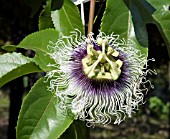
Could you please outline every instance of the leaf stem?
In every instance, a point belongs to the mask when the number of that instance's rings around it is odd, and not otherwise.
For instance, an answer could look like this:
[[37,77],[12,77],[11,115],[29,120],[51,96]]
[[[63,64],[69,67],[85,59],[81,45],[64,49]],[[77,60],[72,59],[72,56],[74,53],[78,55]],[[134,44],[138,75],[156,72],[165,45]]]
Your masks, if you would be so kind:
[[92,33],[93,27],[93,23],[94,23],[93,19],[94,19],[95,5],[95,0],[91,0],[90,3],[90,9],[89,16],[88,29],[88,35],[91,31]]

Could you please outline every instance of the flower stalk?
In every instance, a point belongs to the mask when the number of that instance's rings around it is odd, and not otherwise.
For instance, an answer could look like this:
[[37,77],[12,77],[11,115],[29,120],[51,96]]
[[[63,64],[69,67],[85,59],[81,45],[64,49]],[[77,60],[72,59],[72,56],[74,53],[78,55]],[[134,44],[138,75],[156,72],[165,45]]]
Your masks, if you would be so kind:
[[94,20],[93,22],[94,18],[95,6],[95,0],[91,0],[90,3],[90,7],[89,16],[88,29],[88,33],[89,35],[91,31],[92,33],[93,27]]

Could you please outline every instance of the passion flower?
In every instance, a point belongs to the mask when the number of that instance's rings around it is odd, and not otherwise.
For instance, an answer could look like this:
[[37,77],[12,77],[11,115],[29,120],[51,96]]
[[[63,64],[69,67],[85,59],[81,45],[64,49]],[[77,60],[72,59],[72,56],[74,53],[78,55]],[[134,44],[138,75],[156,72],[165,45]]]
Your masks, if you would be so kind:
[[84,120],[91,125],[98,123],[106,124],[110,123],[113,119],[115,120],[114,124],[119,123],[126,118],[126,114],[130,118],[135,109],[138,109],[138,105],[143,103],[143,97],[147,89],[144,85],[146,81],[146,77],[147,71],[143,72],[143,67],[147,62],[146,57],[142,56],[139,50],[134,48],[132,44],[128,44],[124,39],[119,39],[119,35],[112,34],[108,36],[101,32],[96,38],[96,41],[93,37],[93,34],[89,34],[87,38],[83,35],[80,39],[78,36],[79,32],[76,32],[71,35],[67,37],[63,37],[56,42],[50,42],[49,48],[50,50],[49,56],[57,63],[55,65],[49,64],[49,66],[53,66],[57,69],[51,71],[47,73],[48,80],[50,80],[50,85],[48,89],[56,93],[56,94],[60,99],[60,101],[62,108],[71,109],[72,113],[75,115],[75,119],[80,118],[78,119]]

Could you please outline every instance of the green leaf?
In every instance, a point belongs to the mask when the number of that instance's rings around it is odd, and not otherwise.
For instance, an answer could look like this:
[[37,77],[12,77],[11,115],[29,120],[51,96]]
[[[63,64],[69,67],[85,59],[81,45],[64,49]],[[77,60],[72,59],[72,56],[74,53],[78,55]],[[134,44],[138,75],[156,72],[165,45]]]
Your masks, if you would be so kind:
[[170,4],[170,0],[147,0],[156,10],[153,15],[152,15],[155,20],[156,20],[156,24],[161,34],[165,41],[169,52],[169,57],[170,55],[170,9],[169,11]]
[[56,95],[47,90],[47,86],[49,85],[45,78],[44,79],[40,79],[33,87],[27,96],[24,100],[20,113],[17,126],[17,138],[20,139],[29,139],[27,138],[34,139],[55,139],[59,138],[62,133],[68,128],[73,121],[73,119],[72,119],[65,114],[62,109],[60,109],[59,101],[56,96]]
[[73,30],[78,29],[84,36],[84,27],[83,27],[79,12],[79,11],[76,5],[74,5],[74,3],[70,0],[64,0],[64,3],[61,9],[60,10],[52,11],[52,14],[51,15],[54,26],[57,31],[59,31],[62,36],[69,36],[71,31],[75,31]]
[[88,139],[90,138],[89,127],[87,127],[84,121],[76,121],[76,119],[64,133],[60,138],[61,139]]
[[40,66],[40,68],[44,71],[49,71],[53,69],[53,67],[49,67],[48,65],[49,63],[53,64],[55,63],[54,60],[52,60],[48,54],[51,51],[46,47],[48,46],[50,41],[52,42],[56,42],[59,37],[59,32],[53,29],[48,29],[37,32],[33,33],[29,35],[20,42],[17,46],[19,48],[30,49],[35,51],[36,52],[36,56],[34,58],[35,63]]
[[0,56],[0,87],[4,85],[6,83],[16,78],[26,74],[35,72],[39,72],[42,70],[36,65],[35,65],[30,58],[26,57],[19,53],[17,53],[13,52],[15,53],[8,53],[1,55]]
[[129,41],[131,41],[132,44],[133,42],[133,46],[137,49],[141,50],[141,53],[147,56],[147,52],[148,52],[147,46],[141,46],[137,40],[135,35],[134,28],[132,21],[132,17],[130,12],[123,1],[124,0],[107,0],[106,7],[102,21],[101,26],[101,31],[105,33],[107,35],[109,35],[114,32],[114,34],[119,34],[121,39],[124,38],[128,44]]
[[54,27],[51,16],[51,0],[49,0],[48,2],[47,0],[47,5],[45,7],[41,12],[39,18],[39,30],[41,30],[49,28],[54,28]]
[[147,23],[153,23],[154,21],[152,15],[154,12],[155,11],[154,7],[153,7],[145,0],[124,0],[125,3],[131,12],[132,16],[132,19],[134,26],[136,37],[139,43],[144,46],[148,46],[148,36],[146,26]]
[[15,45],[6,45],[1,47],[3,48],[1,49],[8,51],[9,52],[13,52],[17,50],[15,49],[17,49]]

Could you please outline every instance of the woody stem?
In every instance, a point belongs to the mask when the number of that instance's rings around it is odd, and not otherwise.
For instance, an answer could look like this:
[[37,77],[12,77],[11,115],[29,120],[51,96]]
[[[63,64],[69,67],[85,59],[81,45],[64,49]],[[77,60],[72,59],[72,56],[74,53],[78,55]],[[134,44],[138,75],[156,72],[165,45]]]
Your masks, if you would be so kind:
[[93,22],[94,18],[95,6],[95,0],[91,0],[90,3],[90,9],[89,16],[88,29],[88,35],[91,31],[92,33],[93,27],[94,20]]

